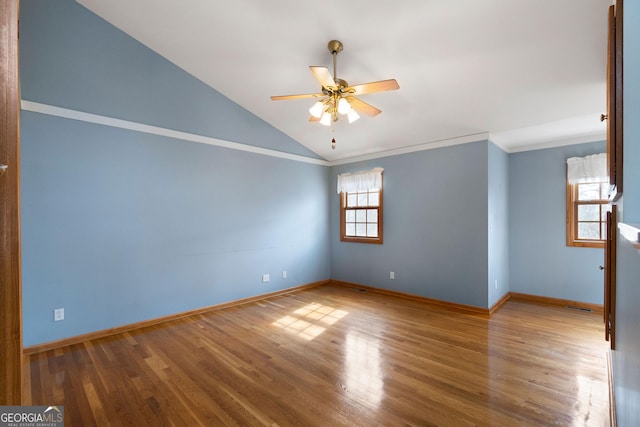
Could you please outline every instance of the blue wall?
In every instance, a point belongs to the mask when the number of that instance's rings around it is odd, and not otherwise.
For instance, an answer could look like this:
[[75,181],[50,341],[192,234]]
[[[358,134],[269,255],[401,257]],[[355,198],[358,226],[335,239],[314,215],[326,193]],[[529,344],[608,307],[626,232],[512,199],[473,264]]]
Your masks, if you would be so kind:
[[[24,345],[40,343],[287,288],[330,278],[328,167],[255,154],[25,111],[21,116]],[[46,1],[29,0],[21,2],[21,82],[23,99],[205,135],[311,157],[317,156],[70,0]],[[64,306],[66,320],[53,323],[53,309]],[[261,283],[263,272],[272,275],[270,283]],[[282,270],[288,271],[288,279],[282,279]]]
[[508,222],[509,212],[508,208],[509,172],[509,155],[492,143],[488,143],[488,262],[488,307],[491,307],[510,291],[509,278],[509,235]]
[[[334,279],[388,289],[463,304],[487,308],[488,243],[487,239],[488,209],[488,141],[471,143],[390,157],[331,168],[331,257],[332,275]],[[375,167],[384,167],[384,245],[341,242],[339,238],[339,197],[336,191],[337,174],[366,170]],[[389,280],[389,271],[395,272],[395,280]]]
[[[486,308],[511,291],[601,303],[602,274],[596,269],[603,257],[600,250],[565,247],[564,237],[564,161],[567,156],[591,153],[600,143],[508,155],[489,141],[482,141],[329,168],[304,161],[294,161],[31,112],[21,112],[24,342],[27,346],[331,278]],[[21,79],[23,99],[317,159],[319,157],[71,0],[23,0],[21,7]],[[384,246],[339,242],[339,199],[335,191],[337,174],[379,167],[384,167]],[[53,308],[65,307],[66,320],[53,323]],[[270,273],[272,282],[261,284],[261,274]],[[534,211],[535,200],[544,204],[542,212]],[[281,279],[282,270],[289,272],[286,280]],[[534,199],[521,197],[527,191]]]
[[616,402],[616,409],[618,420],[618,426],[640,426],[640,334],[638,326],[640,322],[640,311],[638,307],[640,303],[640,250],[625,239],[619,234],[618,238],[617,255],[616,330],[616,350],[612,352],[612,360]]
[[604,152],[606,147],[604,141],[556,148],[509,154],[509,237],[510,259],[510,287],[512,292],[530,294],[597,304],[603,304],[603,273],[597,268],[604,263],[603,250],[598,248],[566,247],[566,158]]
[[72,0],[22,0],[20,14],[20,41],[21,93],[22,99],[186,132],[218,138],[224,140],[317,158],[317,155],[176,66]]
[[623,171],[624,175],[624,187],[623,191],[624,205],[624,221],[628,223],[640,224],[640,169],[639,165],[640,157],[640,77],[640,29],[637,24],[640,17],[640,4],[636,1],[626,1],[624,15],[624,122],[624,147],[623,151],[624,157]]

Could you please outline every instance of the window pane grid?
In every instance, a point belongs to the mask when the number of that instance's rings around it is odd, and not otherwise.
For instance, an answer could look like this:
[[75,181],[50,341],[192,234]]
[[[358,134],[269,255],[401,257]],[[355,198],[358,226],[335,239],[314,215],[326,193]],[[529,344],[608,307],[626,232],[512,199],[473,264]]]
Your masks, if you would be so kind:
[[[576,227],[577,231],[576,240],[598,241],[606,239],[606,212],[610,209],[608,200],[597,199],[597,200],[592,199],[587,201],[578,201],[575,203],[576,207]],[[601,193],[601,187],[598,183],[598,192]],[[591,185],[589,184],[579,184],[582,185]],[[601,198],[601,194],[597,195]]]
[[573,227],[574,231],[573,236],[574,241],[579,242],[600,242],[606,239],[606,212],[611,210],[608,199],[608,183],[602,182],[594,182],[592,183],[580,183],[572,186],[573,202]]
[[378,210],[368,207],[366,208],[346,208],[346,214],[345,223],[346,227],[345,234],[351,237],[378,237]]
[[375,191],[365,192],[347,193],[346,200],[347,200],[347,204],[346,208],[365,207],[379,207],[379,194],[377,190]]
[[343,222],[344,237],[351,239],[358,239],[380,241],[381,237],[380,225],[379,221],[381,216],[381,195],[380,190],[374,190],[370,191],[346,193],[343,199],[344,203],[343,210]]

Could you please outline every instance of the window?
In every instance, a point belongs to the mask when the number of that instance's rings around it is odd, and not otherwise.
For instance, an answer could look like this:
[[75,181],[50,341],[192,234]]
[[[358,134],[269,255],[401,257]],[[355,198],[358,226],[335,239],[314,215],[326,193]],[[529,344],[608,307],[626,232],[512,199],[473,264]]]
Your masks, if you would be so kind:
[[382,189],[375,190],[360,192],[343,192],[340,194],[341,200],[341,240],[346,241],[366,243],[382,243]]
[[383,244],[383,229],[382,225],[383,211],[382,168],[376,168],[371,171],[348,174],[342,174],[338,176],[338,192],[340,196],[340,241]]
[[611,210],[608,199],[609,183],[600,181],[599,182],[568,184],[567,189],[567,211],[568,221],[567,246],[604,247],[604,241],[606,237],[606,212]]
[[567,159],[567,246],[594,247],[604,247],[604,241],[606,237],[606,212],[611,210],[608,198],[609,188],[609,181],[606,175],[606,156],[602,154],[578,158]]

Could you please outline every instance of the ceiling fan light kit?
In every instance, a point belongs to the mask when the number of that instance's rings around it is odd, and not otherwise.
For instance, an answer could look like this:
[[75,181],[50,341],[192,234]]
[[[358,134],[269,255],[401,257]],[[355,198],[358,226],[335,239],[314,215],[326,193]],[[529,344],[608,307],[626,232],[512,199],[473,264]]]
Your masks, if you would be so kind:
[[324,110],[324,105],[321,101],[317,101],[309,110],[310,114],[314,117],[319,119],[322,117]]
[[330,126],[333,119],[332,118],[332,114],[327,111],[325,111],[322,115],[320,119],[320,124],[327,126]]
[[337,77],[337,56],[343,49],[343,44],[337,40],[331,40],[327,47],[333,58],[333,77],[326,67],[316,66],[309,67],[315,78],[320,83],[322,88],[321,93],[317,93],[277,96],[272,96],[271,100],[284,100],[310,98],[325,98],[314,103],[309,110],[311,116],[309,122],[318,122],[323,125],[328,126],[337,121],[341,116],[345,116],[350,124],[361,118],[359,114],[363,114],[374,117],[382,111],[359,99],[355,96],[372,93],[400,89],[397,81],[393,79],[372,82],[351,86],[344,80]]
[[347,99],[343,97],[336,97],[335,94],[324,101],[317,101],[309,110],[312,117],[321,119],[319,121],[321,125],[329,126],[339,118],[338,114],[347,116],[349,123],[352,123],[360,117],[355,111]]
[[357,112],[353,109],[351,109],[347,112],[348,122],[351,123],[352,123],[359,119],[360,117]]

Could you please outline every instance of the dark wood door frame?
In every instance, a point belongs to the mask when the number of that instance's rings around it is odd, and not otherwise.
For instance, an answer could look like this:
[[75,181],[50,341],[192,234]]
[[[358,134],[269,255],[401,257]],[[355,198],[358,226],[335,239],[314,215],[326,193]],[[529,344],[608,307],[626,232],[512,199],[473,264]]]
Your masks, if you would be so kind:
[[20,105],[18,51],[19,0],[1,0],[0,5],[0,83],[0,168],[0,349],[0,405],[22,405],[23,368],[22,339],[21,271],[19,188],[19,125]]
[[605,290],[604,299],[605,339],[610,342],[611,349],[615,350],[616,301],[616,273],[617,229],[618,218],[617,217],[617,204],[612,205],[612,211],[607,213],[607,235],[605,245],[604,258],[605,256],[604,277]]
[[612,211],[607,214],[607,237],[605,243],[604,309],[605,337],[610,342],[612,351],[616,348],[615,339],[616,313],[616,266],[617,228],[618,220],[616,204],[622,194],[623,188],[622,176],[623,178],[623,105],[622,101],[623,91],[623,0],[617,0],[615,4],[609,7],[608,16],[607,90],[607,115],[602,117],[608,119],[607,126],[607,148],[609,181],[611,186],[609,198],[612,203]]

